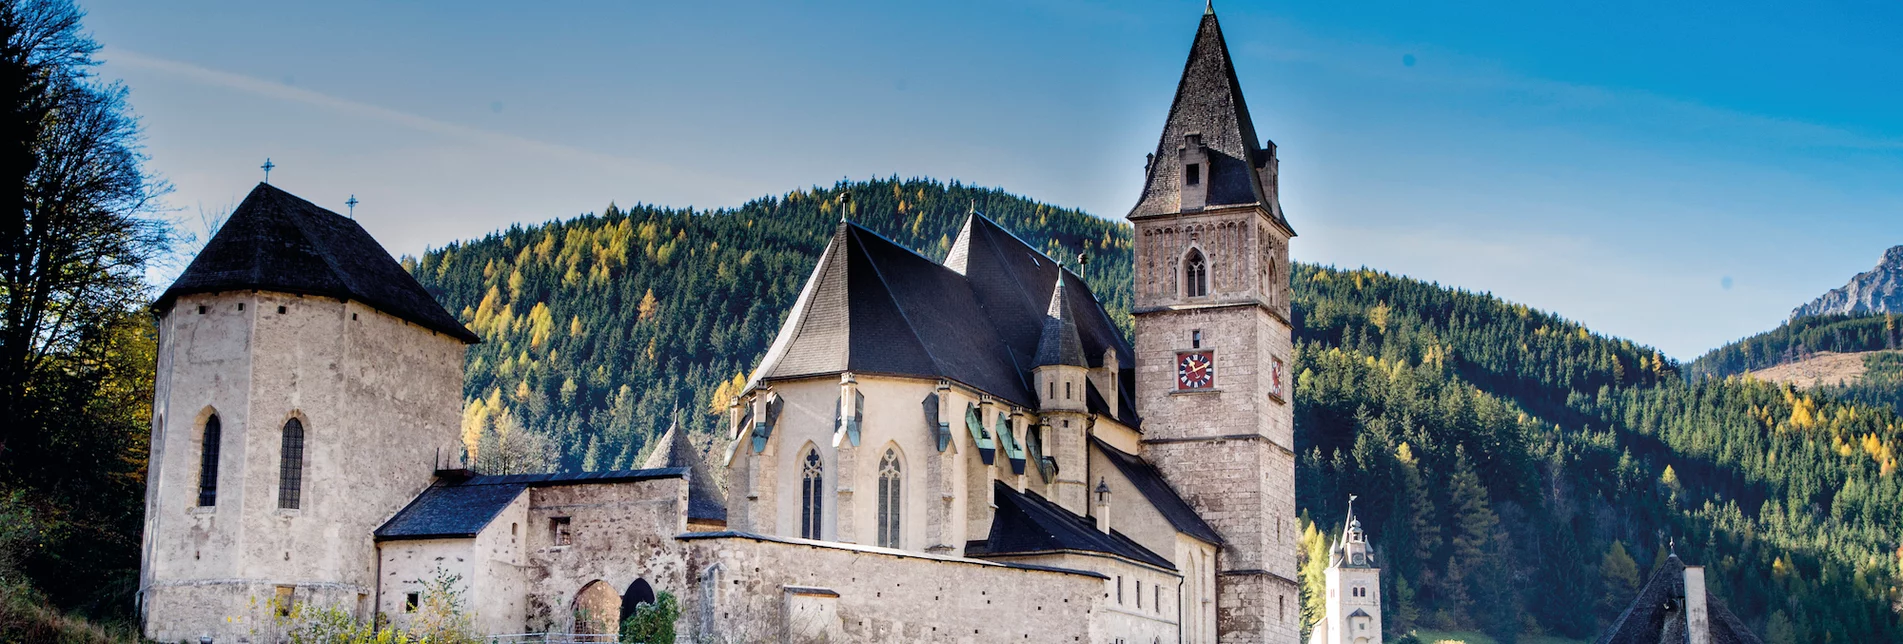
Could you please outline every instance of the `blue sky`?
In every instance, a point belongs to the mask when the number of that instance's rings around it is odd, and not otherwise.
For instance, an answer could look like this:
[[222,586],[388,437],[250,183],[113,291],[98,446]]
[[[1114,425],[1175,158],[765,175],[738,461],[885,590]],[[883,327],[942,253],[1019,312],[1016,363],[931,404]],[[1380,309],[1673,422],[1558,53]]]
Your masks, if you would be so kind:
[[[199,211],[233,206],[274,159],[273,183],[337,210],[355,193],[360,221],[394,253],[411,253],[518,223],[570,217],[618,201],[718,207],[848,177],[925,176],[984,184],[1119,219],[1133,203],[1202,7],[1200,0],[884,2],[143,2],[85,1],[107,78],[124,79],[147,130],[151,168],[177,185],[170,201],[191,229]],[[1284,205],[1300,236],[1292,248],[1298,260],[1381,269],[1522,301],[1684,358],[1779,323],[1790,310],[1868,268],[1903,237],[1903,11],[1898,3],[1640,2],[1228,2],[1216,3],[1260,132],[1281,146]]]

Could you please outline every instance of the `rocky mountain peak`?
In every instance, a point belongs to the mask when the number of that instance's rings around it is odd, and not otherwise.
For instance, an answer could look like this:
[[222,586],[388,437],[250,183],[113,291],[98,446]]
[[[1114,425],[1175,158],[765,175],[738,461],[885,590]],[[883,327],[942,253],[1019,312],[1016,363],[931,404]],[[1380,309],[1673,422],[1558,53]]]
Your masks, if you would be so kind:
[[1843,287],[1832,290],[1811,303],[1794,309],[1791,315],[1793,319],[1815,315],[1881,312],[1903,312],[1903,244],[1889,249],[1876,267],[1853,278]]

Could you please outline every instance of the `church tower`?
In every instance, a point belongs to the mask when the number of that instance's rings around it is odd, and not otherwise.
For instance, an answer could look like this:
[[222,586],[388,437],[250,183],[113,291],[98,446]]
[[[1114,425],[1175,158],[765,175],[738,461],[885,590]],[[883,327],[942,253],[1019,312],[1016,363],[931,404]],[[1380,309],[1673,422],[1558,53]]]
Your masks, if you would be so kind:
[[1135,308],[1136,391],[1146,456],[1225,540],[1218,561],[1219,641],[1295,643],[1299,638],[1300,606],[1297,578],[1292,419],[1286,371],[1292,348],[1288,290],[1288,242],[1294,235],[1279,206],[1275,147],[1257,137],[1215,13],[1205,10],[1155,154],[1148,159],[1144,192],[1128,216],[1135,228]]
[[1330,563],[1324,574],[1326,591],[1324,619],[1311,633],[1310,644],[1382,644],[1382,626],[1379,569],[1374,550],[1353,511],[1351,498],[1342,533],[1330,551]]
[[463,356],[466,346],[479,340],[440,306],[357,222],[262,183],[254,189],[154,306],[159,333],[139,598],[143,634],[158,641],[264,642],[275,615],[292,603],[339,609],[368,620],[377,586],[376,528],[428,486],[438,468],[458,468]]

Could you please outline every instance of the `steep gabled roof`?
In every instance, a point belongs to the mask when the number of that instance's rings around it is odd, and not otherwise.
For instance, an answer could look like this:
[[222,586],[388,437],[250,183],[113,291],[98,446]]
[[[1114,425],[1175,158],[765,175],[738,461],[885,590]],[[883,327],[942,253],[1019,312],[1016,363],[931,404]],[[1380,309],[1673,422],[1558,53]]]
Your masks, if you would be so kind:
[[1170,570],[1176,570],[1170,561],[1116,531],[1105,533],[1096,527],[1093,520],[1076,515],[1033,492],[1019,492],[1000,482],[993,481],[997,508],[986,541],[968,543],[966,554],[978,558],[997,556],[1046,554],[1067,551],[1098,552]]
[[1209,151],[1206,204],[1211,207],[1259,204],[1286,228],[1278,202],[1263,179],[1272,154],[1264,151],[1250,116],[1215,12],[1206,10],[1193,43],[1171,109],[1147,174],[1144,192],[1129,216],[1136,217],[1177,212],[1182,181],[1179,153],[1188,135],[1198,135]]
[[[1596,644],[1683,644],[1688,641],[1684,598],[1686,597],[1684,577],[1686,565],[1673,553],[1656,569],[1630,605],[1598,640]],[[1706,602],[1711,644],[1763,644],[1761,640],[1718,600],[1707,592]]]
[[162,312],[170,309],[180,295],[217,292],[255,290],[332,297],[363,302],[389,314],[472,344],[481,340],[456,320],[356,222],[262,182],[233,211],[225,224],[153,306]]
[[642,465],[643,469],[653,470],[673,468],[689,470],[689,500],[688,517],[694,519],[726,521],[727,515],[723,495],[714,485],[700,452],[694,448],[686,433],[677,422],[672,424]]
[[1211,544],[1223,544],[1222,538],[1168,483],[1157,469],[1136,455],[1127,454],[1092,436],[1091,441],[1092,447],[1105,455],[1116,468],[1177,531]]
[[841,222],[775,340],[751,378],[752,385],[769,380],[842,372],[906,375],[953,379],[1024,406],[1034,402],[1019,366],[1008,353],[964,277],[856,224]]

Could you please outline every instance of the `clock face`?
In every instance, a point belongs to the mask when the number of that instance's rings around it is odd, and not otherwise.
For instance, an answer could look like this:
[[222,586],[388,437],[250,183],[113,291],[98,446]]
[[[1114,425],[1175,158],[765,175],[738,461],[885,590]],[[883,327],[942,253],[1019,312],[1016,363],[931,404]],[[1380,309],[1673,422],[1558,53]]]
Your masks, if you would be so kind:
[[1283,362],[1280,358],[1272,358],[1272,365],[1270,375],[1270,393],[1278,399],[1285,399],[1285,370]]
[[1180,353],[1178,357],[1178,388],[1184,390],[1210,389],[1214,383],[1214,372],[1213,353],[1208,351]]

